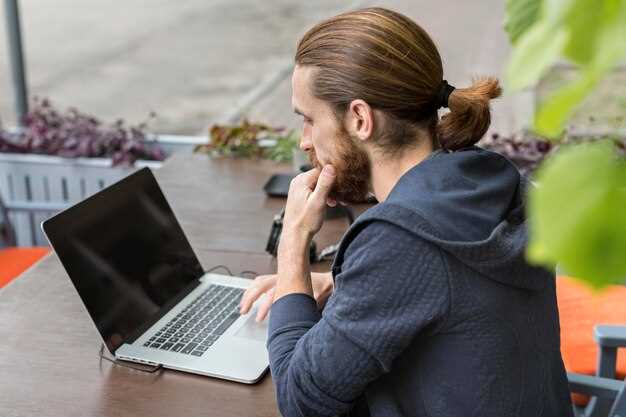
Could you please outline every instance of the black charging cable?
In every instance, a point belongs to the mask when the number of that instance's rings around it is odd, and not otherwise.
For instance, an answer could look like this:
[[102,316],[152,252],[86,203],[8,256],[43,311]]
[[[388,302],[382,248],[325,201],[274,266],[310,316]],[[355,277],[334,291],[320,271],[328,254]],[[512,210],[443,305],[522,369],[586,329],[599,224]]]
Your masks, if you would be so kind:
[[120,366],[139,371],[149,373],[155,373],[163,368],[161,364],[150,366],[152,365],[142,365],[140,364],[136,365],[132,363],[128,362],[128,363],[124,362],[114,359],[110,358],[105,355],[105,351],[104,344],[101,344],[99,353],[100,363],[103,359],[112,363],[115,365]]
[[[225,265],[219,264],[209,269],[204,271],[206,273],[210,273],[221,269],[225,271],[231,276],[235,276],[231,270]],[[249,270],[244,270],[239,273],[239,276],[251,275],[253,277],[251,278],[256,278],[260,274],[255,271]]]
[[234,275],[230,269],[227,266],[220,264],[209,269],[204,271],[206,273],[210,273],[215,271],[221,269],[225,270],[230,276],[234,276]]

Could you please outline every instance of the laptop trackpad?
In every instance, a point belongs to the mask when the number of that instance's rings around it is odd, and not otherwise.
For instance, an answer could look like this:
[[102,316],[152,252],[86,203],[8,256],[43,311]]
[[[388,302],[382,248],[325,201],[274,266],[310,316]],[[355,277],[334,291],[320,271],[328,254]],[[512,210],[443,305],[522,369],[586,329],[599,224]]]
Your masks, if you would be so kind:
[[251,315],[247,319],[245,323],[241,328],[237,330],[234,335],[240,337],[262,341],[266,341],[268,328],[267,327],[267,319],[259,323],[255,321],[255,315]]

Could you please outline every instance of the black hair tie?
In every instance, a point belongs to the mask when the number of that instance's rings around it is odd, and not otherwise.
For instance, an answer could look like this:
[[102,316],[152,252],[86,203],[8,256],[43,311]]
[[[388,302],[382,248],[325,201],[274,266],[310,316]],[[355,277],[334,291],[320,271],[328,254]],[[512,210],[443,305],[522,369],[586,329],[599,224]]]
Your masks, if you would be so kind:
[[455,87],[449,84],[448,84],[447,80],[442,80],[441,84],[436,97],[436,109],[443,108],[448,108],[448,100],[450,95],[455,89]]

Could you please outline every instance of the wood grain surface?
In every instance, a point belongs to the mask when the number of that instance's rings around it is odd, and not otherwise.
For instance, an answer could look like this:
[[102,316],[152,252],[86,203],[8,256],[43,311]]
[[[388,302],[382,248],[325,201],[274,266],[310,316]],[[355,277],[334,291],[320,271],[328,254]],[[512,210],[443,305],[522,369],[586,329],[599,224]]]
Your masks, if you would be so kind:
[[[100,337],[58,259],[52,253],[0,291],[0,417],[29,416],[125,416],[165,417],[176,416],[278,416],[271,376],[266,376],[256,385],[246,385],[169,370],[150,374],[115,365],[99,358]],[[289,171],[289,166],[263,161],[213,159],[200,155],[176,155],[155,173],[191,244],[205,269],[222,263],[237,274],[247,269],[263,274],[275,272],[275,260],[264,251],[273,216],[283,207],[285,200],[266,197],[261,187],[273,173]],[[338,241],[348,227],[345,219],[328,220],[316,238],[319,248]],[[315,265],[315,271],[328,270],[328,264]]]

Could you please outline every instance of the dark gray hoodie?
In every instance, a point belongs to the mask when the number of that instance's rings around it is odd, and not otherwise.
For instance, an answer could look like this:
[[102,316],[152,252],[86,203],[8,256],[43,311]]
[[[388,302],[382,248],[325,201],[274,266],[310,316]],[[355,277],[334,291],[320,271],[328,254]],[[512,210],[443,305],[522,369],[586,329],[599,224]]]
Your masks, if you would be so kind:
[[471,146],[453,153],[438,151],[403,175],[386,200],[361,215],[343,238],[333,266],[335,289],[322,313],[309,295],[291,294],[273,304],[270,317],[268,348],[279,407],[284,416],[332,416],[343,413],[362,416],[529,417],[570,417],[572,413],[566,377],[560,353],[559,330],[554,273],[527,264],[523,258],[528,239],[524,214],[524,185],[517,170],[503,156]]

